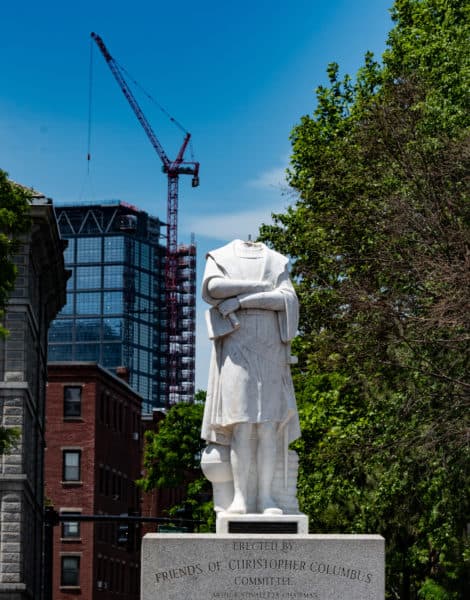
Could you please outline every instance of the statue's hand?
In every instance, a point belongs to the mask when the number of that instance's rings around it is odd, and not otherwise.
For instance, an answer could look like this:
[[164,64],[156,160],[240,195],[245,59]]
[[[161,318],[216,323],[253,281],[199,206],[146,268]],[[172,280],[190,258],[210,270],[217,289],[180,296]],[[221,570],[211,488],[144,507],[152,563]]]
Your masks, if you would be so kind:
[[237,297],[232,297],[223,301],[218,305],[218,309],[221,314],[225,317],[229,314],[234,312],[240,308],[240,303]]
[[256,290],[262,292],[272,291],[273,289],[273,285],[270,281],[266,280],[262,280],[264,281],[259,282],[259,290]]

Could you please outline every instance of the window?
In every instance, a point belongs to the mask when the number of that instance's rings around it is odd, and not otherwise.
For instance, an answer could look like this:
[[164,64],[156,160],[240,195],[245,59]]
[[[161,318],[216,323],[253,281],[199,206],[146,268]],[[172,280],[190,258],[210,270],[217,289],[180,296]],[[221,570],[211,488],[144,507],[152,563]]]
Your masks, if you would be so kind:
[[133,240],[129,240],[129,253],[130,257],[129,258],[131,263],[135,265],[139,265],[140,263],[140,249],[141,243],[136,241],[135,239],[131,239]]
[[[63,521],[62,524],[62,532],[61,536],[65,539],[69,538],[72,539],[80,538],[80,521]],[[65,511],[62,511],[62,514],[72,515],[78,513],[69,513]]]
[[49,330],[49,343],[58,342],[72,342],[73,325],[73,321],[68,319],[62,319],[60,320],[56,320],[51,323]]
[[93,314],[100,314],[101,310],[101,292],[83,292],[76,294],[76,313],[80,315]]
[[145,347],[149,347],[150,343],[150,329],[149,325],[145,324],[141,324],[140,327],[139,344]]
[[106,265],[104,268],[104,288],[123,288],[123,265]]
[[151,265],[150,264],[150,248],[149,246],[145,244],[141,244],[141,258],[140,265],[145,268],[150,269]]
[[76,339],[78,342],[93,341],[100,341],[100,319],[76,319]]
[[149,380],[147,377],[143,376],[139,376],[139,380],[138,389],[139,392],[144,398],[148,398],[149,394]]
[[83,263],[87,262],[92,263],[97,263],[101,262],[101,238],[97,237],[98,238],[89,237],[91,238],[77,238],[77,263]]
[[124,237],[107,237],[104,241],[104,261],[109,262],[113,261],[118,262],[124,260]]
[[140,370],[145,372],[148,370],[149,364],[149,359],[151,355],[146,351],[144,350],[140,350],[139,348],[139,368]]
[[98,362],[99,360],[100,348],[99,344],[94,344],[88,343],[86,344],[77,344],[75,349],[76,355],[76,360],[89,361]]
[[102,287],[101,280],[101,267],[97,266],[90,266],[86,267],[76,267],[76,289],[99,289]]
[[123,364],[121,356],[122,344],[120,343],[116,343],[112,344],[103,344],[103,359],[102,364],[107,367],[115,367],[120,366]]
[[68,386],[64,388],[64,417],[81,417],[81,396],[82,388],[79,386]]
[[73,262],[74,262],[74,256],[75,240],[73,239],[67,239],[68,243],[67,247],[64,251],[64,260],[66,264]]
[[59,361],[70,360],[70,356],[71,352],[70,345],[66,344],[61,345],[49,345],[48,350],[48,360],[52,362]]
[[67,280],[66,286],[67,292],[69,292],[73,291],[74,287],[75,278],[74,274],[74,270],[73,268],[69,268],[70,272],[71,270],[71,274],[70,276]]
[[79,586],[80,560],[80,556],[62,556],[61,565],[61,586]]
[[150,278],[149,274],[144,272],[140,272],[140,293],[144,295],[149,295],[150,293]]
[[69,315],[73,314],[74,308],[74,294],[68,292],[66,296],[66,303],[62,308],[59,314],[62,315]]
[[140,311],[140,315],[141,320],[149,320],[148,316],[150,313],[150,303],[148,299],[141,297],[139,297],[139,301],[138,310]]
[[103,326],[103,339],[108,340],[120,340],[122,336],[123,328],[123,323],[122,319],[118,318],[108,318],[104,319]]
[[64,450],[63,453],[63,481],[80,481],[81,454],[81,450]]
[[119,314],[123,312],[123,294],[120,292],[104,292],[104,305],[103,309],[105,314]]

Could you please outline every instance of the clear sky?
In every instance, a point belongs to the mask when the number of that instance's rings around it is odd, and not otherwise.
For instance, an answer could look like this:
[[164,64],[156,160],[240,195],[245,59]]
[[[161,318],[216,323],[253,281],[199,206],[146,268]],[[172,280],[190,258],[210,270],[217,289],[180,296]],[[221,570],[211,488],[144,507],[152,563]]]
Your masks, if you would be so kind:
[[[100,34],[114,58],[162,105],[191,132],[195,159],[201,163],[200,188],[191,189],[189,176],[180,179],[179,242],[186,243],[193,231],[198,245],[198,282],[202,275],[205,252],[235,238],[256,237],[259,225],[293,200],[283,192],[284,173],[290,154],[289,133],[301,116],[314,111],[316,86],[326,82],[326,64],[337,61],[343,73],[355,74],[367,49],[381,57],[391,25],[389,10],[393,0],[239,0],[235,3],[211,0],[170,2],[81,0],[77,2],[24,0],[3,3],[1,12],[0,129],[0,166],[16,181],[39,190],[57,202],[121,199],[165,220],[167,183],[158,158],[95,45],[92,55],[92,83],[90,87],[90,31]],[[157,107],[136,91],[136,97],[170,158],[174,158],[182,141],[182,133],[171,125]],[[196,387],[205,389],[210,346],[204,329],[203,302],[198,299]],[[90,88],[91,92],[91,161],[87,163]]]

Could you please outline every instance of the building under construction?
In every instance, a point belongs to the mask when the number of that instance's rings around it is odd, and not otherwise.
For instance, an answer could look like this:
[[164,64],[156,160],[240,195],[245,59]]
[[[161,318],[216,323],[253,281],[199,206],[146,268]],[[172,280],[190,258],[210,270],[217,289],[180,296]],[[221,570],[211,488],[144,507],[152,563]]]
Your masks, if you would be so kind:
[[68,247],[65,252],[66,267],[71,271],[67,292],[67,303],[51,326],[49,333],[49,361],[94,361],[113,372],[119,367],[127,367],[130,386],[143,397],[142,413],[151,413],[153,408],[161,408],[180,401],[192,401],[194,397],[195,363],[195,293],[196,249],[193,239],[189,245],[178,247],[177,290],[176,298],[177,326],[169,341],[168,334],[168,308],[165,273],[166,252],[165,241],[166,226],[160,220],[122,201],[112,201],[66,205],[56,205],[56,215],[62,238],[68,240]]
[[174,344],[170,344],[170,348],[175,354],[175,375],[169,374],[169,398],[170,404],[183,401],[190,402],[194,401],[195,385],[195,326],[196,260],[196,247],[193,239],[189,245],[179,245],[177,252],[178,257],[177,268],[177,329]]

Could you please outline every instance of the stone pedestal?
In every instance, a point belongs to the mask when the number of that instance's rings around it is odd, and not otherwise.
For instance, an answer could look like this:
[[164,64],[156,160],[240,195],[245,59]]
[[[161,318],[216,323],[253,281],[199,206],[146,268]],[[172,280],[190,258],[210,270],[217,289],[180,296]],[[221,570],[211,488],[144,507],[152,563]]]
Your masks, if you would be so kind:
[[303,514],[291,514],[272,515],[266,514],[247,514],[241,515],[222,512],[217,514],[216,529],[216,534],[308,534],[308,517]]
[[204,534],[148,534],[143,538],[141,600],[363,600],[384,600],[384,539],[377,535],[356,535]]

